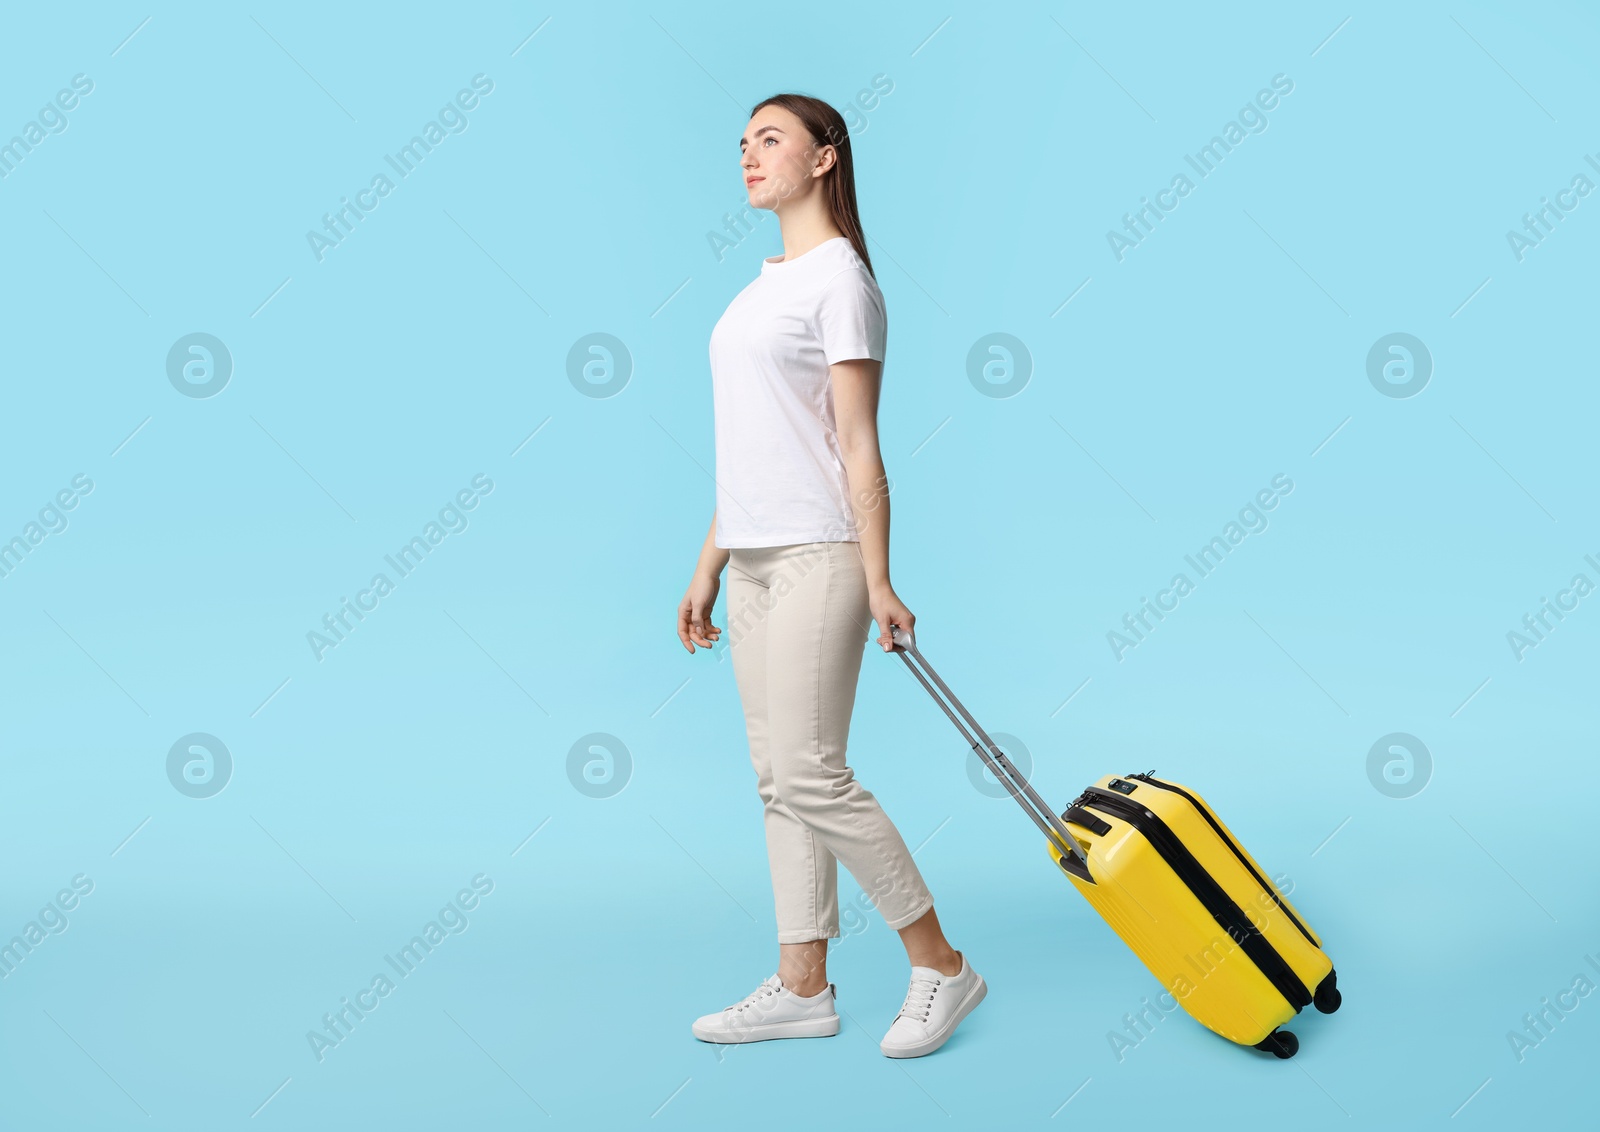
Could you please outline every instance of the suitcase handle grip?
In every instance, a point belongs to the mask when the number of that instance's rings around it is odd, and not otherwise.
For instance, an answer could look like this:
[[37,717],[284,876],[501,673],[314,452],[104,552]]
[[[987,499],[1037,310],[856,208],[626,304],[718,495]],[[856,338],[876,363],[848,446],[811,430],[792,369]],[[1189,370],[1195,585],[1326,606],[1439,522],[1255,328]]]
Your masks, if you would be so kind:
[[[892,651],[899,653],[909,670],[927,690],[999,782],[1005,787],[1052,842],[1065,854],[1075,858],[1087,875],[1088,859],[1062,820],[1038,794],[956,697],[918,650],[911,633],[897,625],[891,625]],[[974,739],[967,726],[982,739]]]

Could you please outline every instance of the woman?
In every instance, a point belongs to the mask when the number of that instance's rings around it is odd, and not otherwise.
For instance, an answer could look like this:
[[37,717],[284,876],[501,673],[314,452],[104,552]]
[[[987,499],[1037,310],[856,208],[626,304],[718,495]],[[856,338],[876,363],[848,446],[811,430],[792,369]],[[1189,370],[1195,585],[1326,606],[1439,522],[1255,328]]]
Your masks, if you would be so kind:
[[986,984],[942,933],[931,895],[899,832],[845,761],[846,739],[871,618],[883,650],[892,651],[891,625],[913,632],[915,620],[889,582],[889,494],[875,429],[887,320],[857,214],[850,139],[840,113],[820,99],[781,93],[755,107],[739,146],[750,205],[779,216],[785,255],[764,260],[758,277],[734,298],[712,332],[710,347],[715,417],[717,507],[678,617],[678,636],[690,653],[712,647],[722,631],[710,621],[725,564],[729,569],[730,644],[764,819],[780,946],[778,970],[744,999],[693,1023],[695,1037],[717,1043],[834,1035],[840,1026],[826,967],[828,939],[838,937],[837,862],[842,861],[903,940],[912,967],[908,995],[879,1047],[890,1057],[916,1057],[937,1050],[986,994]]

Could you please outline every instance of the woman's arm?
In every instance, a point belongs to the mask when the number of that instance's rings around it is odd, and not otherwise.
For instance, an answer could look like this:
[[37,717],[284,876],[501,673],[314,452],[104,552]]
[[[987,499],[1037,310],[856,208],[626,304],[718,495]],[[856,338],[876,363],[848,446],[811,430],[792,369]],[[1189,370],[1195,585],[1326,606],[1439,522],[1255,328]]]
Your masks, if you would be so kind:
[[678,619],[678,636],[691,655],[697,645],[708,650],[720,635],[721,629],[710,622],[711,615],[720,586],[720,575],[729,558],[729,551],[715,544],[716,518],[714,511],[711,523],[700,553],[694,575],[679,608]]
[[716,527],[716,513],[714,509],[712,520],[702,547],[695,572],[697,576],[705,576],[718,581],[730,557],[728,550],[717,546],[715,541]]
[[871,358],[836,362],[830,368],[837,434],[849,481],[850,493],[869,590],[869,604],[880,631],[877,639],[885,651],[892,651],[891,623],[913,633],[915,618],[895,594],[890,578],[889,555],[890,508],[886,474],[881,456],[876,423],[882,363]]

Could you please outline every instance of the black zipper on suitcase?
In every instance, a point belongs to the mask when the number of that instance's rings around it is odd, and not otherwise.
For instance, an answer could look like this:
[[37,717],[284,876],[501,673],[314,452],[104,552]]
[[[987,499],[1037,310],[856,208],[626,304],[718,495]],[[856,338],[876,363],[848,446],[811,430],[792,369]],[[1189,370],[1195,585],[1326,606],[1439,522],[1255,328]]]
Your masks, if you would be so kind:
[[1297,1014],[1314,996],[1284,959],[1231,898],[1157,815],[1139,803],[1121,794],[1090,786],[1075,804],[1092,806],[1127,822],[1142,833],[1157,852],[1235,943],[1240,947]]
[[1291,922],[1310,943],[1320,949],[1320,944],[1283,901],[1275,886],[1260,875],[1238,845],[1220,826],[1203,804],[1190,793],[1177,786],[1154,778],[1152,772],[1124,776],[1179,795],[1188,800],[1195,809],[1207,822],[1261,887],[1266,891]]

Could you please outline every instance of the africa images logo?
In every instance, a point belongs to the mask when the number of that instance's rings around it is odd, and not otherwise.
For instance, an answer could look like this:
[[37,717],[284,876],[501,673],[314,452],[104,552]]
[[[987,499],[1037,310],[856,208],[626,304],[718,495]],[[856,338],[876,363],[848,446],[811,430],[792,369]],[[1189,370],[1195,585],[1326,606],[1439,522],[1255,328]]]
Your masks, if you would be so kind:
[[[393,154],[384,154],[383,159],[403,182],[451,135],[465,133],[471,124],[467,113],[479,107],[481,98],[495,91],[494,81],[481,72],[471,78],[471,88],[464,87],[438,111],[437,118],[424,123],[422,130]],[[356,192],[354,201],[341,195],[341,208],[323,215],[323,231],[309,230],[305,234],[309,249],[319,263],[324,261],[328,251],[340,245],[398,186],[381,170],[373,175],[367,188]]]
[[437,514],[437,520],[428,520],[422,531],[383,559],[396,575],[393,580],[383,571],[376,572],[367,587],[357,591],[354,601],[341,595],[337,612],[325,614],[322,621],[323,632],[313,628],[306,633],[306,639],[316,659],[321,662],[328,652],[336,648],[395,590],[397,583],[410,575],[450,535],[465,531],[470,523],[467,513],[477,508],[484,497],[493,492],[495,484],[485,473],[478,473],[472,478],[470,487],[461,489]]

